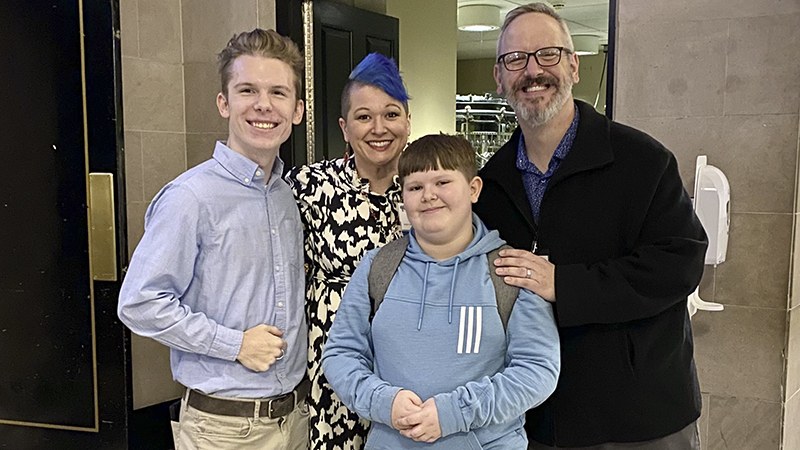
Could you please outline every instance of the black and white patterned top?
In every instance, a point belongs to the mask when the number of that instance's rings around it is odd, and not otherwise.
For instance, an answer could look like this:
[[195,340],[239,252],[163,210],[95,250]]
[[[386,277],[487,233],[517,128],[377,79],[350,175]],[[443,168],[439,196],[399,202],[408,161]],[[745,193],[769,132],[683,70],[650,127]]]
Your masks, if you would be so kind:
[[401,189],[397,177],[384,195],[370,192],[368,179],[359,178],[354,158],[342,159],[324,161],[292,169],[286,176],[299,207],[304,228],[304,245],[306,266],[306,310],[309,327],[308,351],[309,375],[313,385],[309,399],[310,413],[310,449],[360,449],[365,441],[369,424],[347,409],[333,392],[323,376],[320,361],[327,337],[346,285],[361,259],[367,251],[385,244],[401,236],[399,210],[402,203]]

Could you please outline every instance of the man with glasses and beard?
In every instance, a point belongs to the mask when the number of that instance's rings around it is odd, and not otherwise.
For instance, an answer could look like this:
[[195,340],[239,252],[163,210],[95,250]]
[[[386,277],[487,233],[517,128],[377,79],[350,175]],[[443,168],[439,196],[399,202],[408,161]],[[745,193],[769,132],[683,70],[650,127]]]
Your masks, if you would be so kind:
[[517,114],[519,126],[508,143],[495,154],[480,172],[485,187],[474,209],[489,228],[494,228],[515,250],[505,250],[493,264],[508,284],[530,290],[553,303],[561,341],[562,372],[555,393],[542,405],[528,412],[526,427],[531,449],[574,448],[609,449],[700,449],[696,422],[701,412],[701,398],[693,356],[692,330],[685,302],[701,279],[707,240],[679,176],[676,159],[663,145],[644,133],[609,120],[587,104],[573,99],[571,88],[578,80],[578,61],[566,23],[547,5],[536,3],[515,8],[507,16],[500,35],[494,72],[498,93],[504,95]]

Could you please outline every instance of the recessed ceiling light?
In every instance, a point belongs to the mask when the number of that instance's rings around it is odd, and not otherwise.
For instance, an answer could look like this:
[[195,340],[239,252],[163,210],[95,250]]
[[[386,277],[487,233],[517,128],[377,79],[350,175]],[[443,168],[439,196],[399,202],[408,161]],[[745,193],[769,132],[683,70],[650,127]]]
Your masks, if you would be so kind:
[[591,55],[598,54],[600,46],[599,37],[595,35],[572,35],[572,38],[574,46],[574,50],[577,55]]
[[500,7],[493,5],[466,5],[458,8],[457,19],[458,29],[465,31],[482,32],[495,30],[499,29],[501,24],[500,17]]

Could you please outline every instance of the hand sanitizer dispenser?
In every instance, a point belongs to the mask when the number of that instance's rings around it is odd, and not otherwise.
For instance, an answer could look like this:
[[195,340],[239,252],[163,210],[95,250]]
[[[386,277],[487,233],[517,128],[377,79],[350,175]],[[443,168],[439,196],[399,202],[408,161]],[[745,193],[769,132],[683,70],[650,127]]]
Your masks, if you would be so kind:
[[730,187],[726,176],[717,168],[707,164],[707,158],[704,154],[697,157],[696,167],[694,197],[694,208],[708,236],[709,244],[704,264],[711,265],[716,265],[725,261],[727,252],[728,235],[730,222]]
[[[730,222],[730,188],[727,178],[718,168],[708,165],[706,155],[699,155],[696,164],[694,191],[694,209],[706,232],[709,243],[705,259],[705,264],[714,266],[725,261],[727,252],[728,234]],[[697,310],[720,311],[725,308],[722,304],[704,301],[699,296],[697,288],[689,297],[687,306],[691,318]]]

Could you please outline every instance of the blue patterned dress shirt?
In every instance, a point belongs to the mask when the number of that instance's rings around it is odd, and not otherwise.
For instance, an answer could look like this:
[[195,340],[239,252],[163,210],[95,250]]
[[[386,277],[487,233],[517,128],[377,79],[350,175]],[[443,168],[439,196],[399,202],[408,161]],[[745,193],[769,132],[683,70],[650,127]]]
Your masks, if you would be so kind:
[[539,218],[539,213],[542,200],[550,179],[567,155],[572,146],[577,131],[579,119],[579,112],[577,106],[575,106],[575,114],[572,123],[557,147],[549,163],[547,172],[543,174],[530,160],[527,155],[523,133],[520,136],[516,161],[516,167],[521,172],[523,184],[530,204],[534,219],[538,224]]

